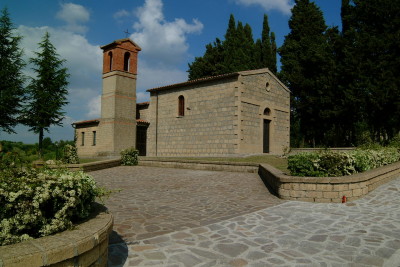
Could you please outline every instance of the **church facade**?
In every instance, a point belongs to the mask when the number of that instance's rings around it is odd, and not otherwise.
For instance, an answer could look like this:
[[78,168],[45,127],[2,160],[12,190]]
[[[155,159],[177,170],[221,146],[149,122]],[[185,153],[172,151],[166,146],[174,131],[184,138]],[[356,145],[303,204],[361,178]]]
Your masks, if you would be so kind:
[[130,39],[122,39],[101,47],[103,51],[103,86],[101,104],[101,118],[74,123],[78,153],[80,157],[118,155],[122,149],[134,146],[140,151],[140,155],[155,156],[226,156],[242,154],[259,154],[264,153],[281,154],[289,147],[290,133],[290,92],[270,70],[264,69],[238,72],[155,88],[147,90],[150,94],[150,102],[136,104],[137,53],[142,49]]

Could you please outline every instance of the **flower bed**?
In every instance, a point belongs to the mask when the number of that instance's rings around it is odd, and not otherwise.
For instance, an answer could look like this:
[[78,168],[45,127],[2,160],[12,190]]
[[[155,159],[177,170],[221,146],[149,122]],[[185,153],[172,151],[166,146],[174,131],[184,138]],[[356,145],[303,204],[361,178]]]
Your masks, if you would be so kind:
[[92,177],[82,172],[73,172],[63,169],[33,169],[26,167],[12,167],[0,169],[0,204],[2,208],[0,210],[0,245],[7,245],[53,234],[70,228],[75,224],[87,218],[91,211],[92,205],[97,197],[103,196],[106,192],[102,189],[97,187],[95,182]]

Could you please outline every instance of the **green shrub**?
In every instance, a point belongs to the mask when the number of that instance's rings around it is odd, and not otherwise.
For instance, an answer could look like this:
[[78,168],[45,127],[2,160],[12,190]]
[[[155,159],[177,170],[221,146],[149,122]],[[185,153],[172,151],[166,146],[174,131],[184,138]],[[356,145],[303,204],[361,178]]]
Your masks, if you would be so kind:
[[134,148],[129,148],[122,151],[121,152],[121,157],[122,165],[131,166],[138,165],[138,159],[139,151]]
[[296,155],[292,155],[288,157],[288,168],[293,176],[309,176],[320,177],[325,176],[320,167],[320,159],[318,153],[307,153],[303,152],[305,153],[300,153]]
[[390,147],[388,148],[380,148],[379,150],[365,149],[360,149],[346,153],[342,152],[334,152],[326,151],[319,153],[302,153],[295,155],[289,156],[288,161],[288,168],[293,176],[331,177],[349,175],[365,171],[396,162],[400,160],[400,151],[396,148]]
[[67,144],[64,148],[64,154],[63,152],[62,162],[68,164],[79,164],[79,158],[78,156],[76,147],[72,145]]
[[101,188],[98,188],[93,178],[82,172],[73,172],[62,169],[55,170],[43,169],[38,170],[26,167],[14,167],[0,169],[0,245],[7,245],[30,239],[48,235],[70,228],[76,223],[89,216],[92,205],[96,198],[105,195],[105,191]]

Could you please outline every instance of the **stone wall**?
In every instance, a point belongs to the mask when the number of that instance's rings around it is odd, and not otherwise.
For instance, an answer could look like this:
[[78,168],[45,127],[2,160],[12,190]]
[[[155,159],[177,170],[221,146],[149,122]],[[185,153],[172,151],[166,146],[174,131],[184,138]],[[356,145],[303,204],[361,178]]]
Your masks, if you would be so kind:
[[[239,117],[240,129],[241,129],[239,153],[245,154],[250,153],[263,153],[264,132],[263,125],[265,120],[270,121],[269,146],[269,153],[276,154],[283,154],[284,149],[290,147],[290,93],[286,87],[271,73],[265,69],[262,70],[243,72],[240,79],[241,84],[238,98],[240,110]],[[270,112],[267,114],[263,113],[267,108]]]
[[260,165],[259,173],[264,182],[282,199],[302,201],[327,203],[332,202],[341,203],[344,195],[347,201],[352,201],[364,196],[381,185],[399,176],[400,172],[400,162],[396,163],[365,172],[349,176],[337,177],[301,177],[289,176],[274,168],[265,164]]
[[[237,125],[237,106],[235,105],[236,79],[220,80],[185,87],[151,94],[150,115],[149,117],[150,125],[148,129],[147,150],[149,156],[196,156],[227,155],[237,153],[238,134]],[[178,97],[182,95],[185,97],[185,112],[184,116],[178,116]]]
[[[96,155],[98,150],[99,140],[101,137],[98,124],[93,124],[85,127],[81,127],[77,126],[75,130],[76,138],[76,144],[77,152],[79,157],[90,157]],[[96,136],[95,145],[94,144],[94,133],[92,132],[96,132]],[[83,136],[82,133],[84,133],[84,141],[82,144],[82,140]]]

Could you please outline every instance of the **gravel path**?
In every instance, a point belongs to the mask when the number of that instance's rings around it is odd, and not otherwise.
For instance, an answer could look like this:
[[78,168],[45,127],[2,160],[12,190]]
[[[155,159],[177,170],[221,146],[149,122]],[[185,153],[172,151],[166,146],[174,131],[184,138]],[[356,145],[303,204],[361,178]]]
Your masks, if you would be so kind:
[[114,232],[111,236],[109,250],[109,266],[363,266],[400,266],[400,178],[380,187],[362,199],[346,204],[321,204],[290,201],[283,201],[270,194],[257,174],[202,171],[145,167],[120,167],[98,171],[91,173],[100,184],[111,189],[122,189],[105,202],[115,217]]

